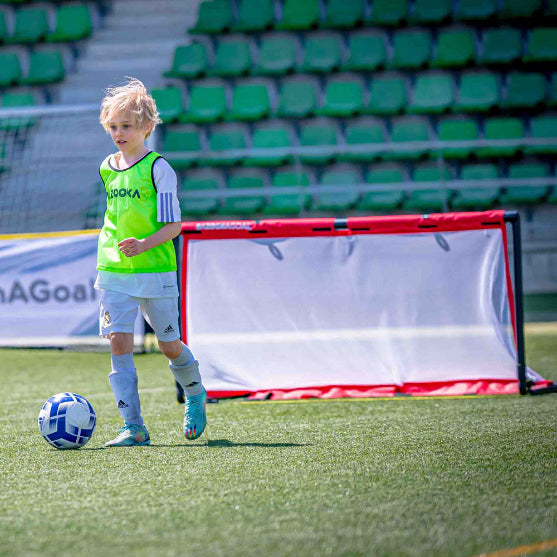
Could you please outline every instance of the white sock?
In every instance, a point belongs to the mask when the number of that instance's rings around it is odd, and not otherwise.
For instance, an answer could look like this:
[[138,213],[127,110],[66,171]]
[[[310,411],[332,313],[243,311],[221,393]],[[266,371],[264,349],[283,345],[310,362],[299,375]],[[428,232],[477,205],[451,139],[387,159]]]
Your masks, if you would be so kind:
[[125,423],[129,425],[145,425],[141,415],[140,402],[138,391],[138,377],[134,366],[133,353],[116,356],[111,355],[112,367],[112,372],[109,376],[109,381],[120,413]]
[[186,345],[182,342],[182,351],[179,357],[169,361],[169,367],[176,380],[182,387],[186,395],[194,396],[203,392],[203,387],[199,370],[199,366],[192,353]]

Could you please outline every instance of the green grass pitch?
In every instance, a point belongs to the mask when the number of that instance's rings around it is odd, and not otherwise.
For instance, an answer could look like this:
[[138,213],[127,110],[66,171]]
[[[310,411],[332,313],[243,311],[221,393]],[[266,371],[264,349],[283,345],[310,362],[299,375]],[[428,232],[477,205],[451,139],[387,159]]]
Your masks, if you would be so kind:
[[[187,556],[311,556],[316,555],[469,556],[557,539],[555,515],[557,502],[556,395],[418,399],[309,401],[286,403],[229,401],[208,405],[209,427],[201,439],[188,443],[181,434],[182,408],[174,402],[174,386],[161,354],[137,355],[143,410],[153,444],[149,447],[103,449],[104,442],[113,437],[121,422],[107,380],[109,355],[43,350],[0,350],[0,378],[2,383],[0,465],[0,555]],[[79,451],[56,451],[39,434],[36,421],[40,406],[50,395],[70,390],[87,396],[98,415],[97,429],[89,444]],[[557,334],[527,335],[527,363],[547,378],[557,382]]]

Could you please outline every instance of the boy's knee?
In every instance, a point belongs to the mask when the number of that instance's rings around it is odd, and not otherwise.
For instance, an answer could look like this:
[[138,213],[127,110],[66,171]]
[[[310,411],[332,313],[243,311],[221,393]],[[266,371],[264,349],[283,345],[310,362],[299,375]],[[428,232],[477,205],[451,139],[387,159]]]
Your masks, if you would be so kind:
[[110,337],[111,353],[117,355],[127,354],[133,351],[133,335],[129,333],[115,332],[110,333]]
[[180,339],[168,342],[158,340],[158,344],[160,349],[164,356],[171,360],[178,358],[182,352],[182,343]]

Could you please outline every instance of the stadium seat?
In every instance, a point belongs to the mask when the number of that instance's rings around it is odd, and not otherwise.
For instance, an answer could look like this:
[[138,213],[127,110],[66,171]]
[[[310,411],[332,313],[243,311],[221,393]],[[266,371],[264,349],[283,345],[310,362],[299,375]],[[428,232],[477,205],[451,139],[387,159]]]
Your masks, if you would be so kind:
[[[438,140],[442,142],[445,141],[473,141],[479,139],[479,129],[476,120],[465,116],[456,116],[452,117],[447,117],[441,120],[438,125]],[[432,156],[436,156],[440,153],[445,158],[467,159],[475,150],[471,147],[443,147],[438,151],[432,152]]]
[[[550,187],[546,185],[536,186],[518,186],[506,187],[501,199],[503,204],[520,205],[526,205],[539,204],[549,193]],[[549,168],[545,163],[525,161],[527,162],[516,163],[510,166],[508,174],[509,179],[545,178],[550,176]]]
[[305,0],[302,2],[299,0],[285,0],[283,10],[282,19],[274,26],[279,29],[298,31],[303,30],[308,30],[316,27],[320,18],[320,13],[319,0]]
[[542,0],[502,0],[502,6],[499,15],[504,18],[529,18],[539,11],[542,6]]
[[444,112],[453,104],[454,98],[454,86],[452,78],[450,74],[441,72],[428,72],[419,75],[416,81],[407,112],[413,113],[436,114]]
[[554,27],[548,28],[536,28],[531,31],[524,59],[527,62],[553,62],[557,61],[557,28]]
[[21,66],[19,57],[16,52],[0,52],[0,87],[9,87],[16,84],[21,78]]
[[362,111],[364,104],[364,83],[358,76],[347,74],[337,74],[329,78],[325,88],[325,92],[323,105],[318,109],[317,113],[324,115],[338,117],[351,117],[358,114]]
[[450,170],[445,166],[440,167],[437,163],[426,163],[415,168],[413,178],[414,182],[435,182],[437,187],[433,189],[413,189],[409,192],[407,197],[404,202],[404,208],[409,209],[427,212],[439,212],[446,211],[451,195],[451,191],[443,187],[443,182],[451,179]]
[[520,30],[515,28],[502,27],[500,28],[487,29],[484,33],[483,47],[478,57],[478,62],[482,64],[510,64],[520,58],[522,50],[522,40]]
[[220,34],[230,29],[233,19],[232,0],[211,0],[213,1],[200,3],[195,26],[190,31],[190,33],[209,34]]
[[18,8],[15,12],[15,19],[14,32],[10,35],[6,37],[6,43],[14,44],[19,43],[37,43],[44,40],[49,30],[48,20],[48,16],[46,8],[42,6],[32,6],[28,7]]
[[4,42],[8,34],[8,29],[6,19],[6,13],[2,11],[0,11],[0,44]]
[[[204,168],[188,172],[182,182],[182,187],[179,195],[182,213],[188,215],[195,216],[199,216],[214,212],[219,208],[219,199],[210,193],[224,187],[224,180],[222,174],[214,169]],[[208,192],[207,197],[198,197],[185,199],[183,194],[190,191],[201,191],[199,190]]]
[[[486,120],[484,127],[484,138],[487,140],[520,140],[524,138],[524,126],[521,118],[509,117],[494,117]],[[522,147],[518,146],[499,146],[481,147],[476,150],[477,157],[512,157],[520,151]]]
[[359,195],[357,184],[362,182],[361,176],[358,167],[346,164],[329,166],[323,173],[319,182],[320,186],[340,186],[339,191],[324,192],[320,192],[314,195],[312,207],[315,210],[342,212],[352,209],[358,201]]
[[[360,210],[383,211],[391,211],[398,208],[402,204],[404,197],[404,192],[402,189],[384,190],[365,192],[359,201],[357,206]],[[370,167],[366,175],[366,182],[369,184],[395,184],[405,182],[405,171],[404,166],[393,163],[384,163]]]
[[46,40],[50,42],[65,42],[76,41],[87,38],[92,34],[93,28],[91,16],[89,8],[86,4],[70,4],[66,5],[56,6],[55,26],[54,30],[46,35]]
[[416,0],[414,8],[414,12],[411,17],[411,21],[420,24],[425,24],[440,23],[448,19],[452,13],[452,0]]
[[27,75],[20,80],[20,84],[35,85],[48,84],[62,81],[65,77],[65,68],[62,53],[58,50],[39,50],[31,52],[29,56],[29,65]]
[[356,119],[351,119],[346,123],[345,134],[346,144],[347,148],[360,148],[361,150],[352,152],[348,149],[337,157],[339,161],[364,163],[373,161],[380,157],[381,151],[369,149],[365,146],[370,145],[379,147],[388,141],[387,135],[383,123],[380,119],[369,117],[363,117]]
[[333,159],[338,142],[338,129],[332,120],[324,118],[318,118],[311,120],[300,123],[300,147],[317,147],[321,151],[317,153],[308,153],[300,154],[299,158],[302,163],[315,164],[325,164]]
[[235,123],[216,124],[209,132],[209,148],[212,152],[212,154],[199,163],[209,166],[215,165],[218,166],[234,166],[238,164],[242,157],[240,154],[230,154],[222,151],[247,149],[247,129],[243,124]]
[[[309,206],[311,199],[310,194],[303,191],[299,191],[294,193],[272,193],[269,201],[262,212],[267,215],[295,215],[299,214]],[[279,189],[282,187],[287,188],[300,187],[304,188],[310,185],[314,181],[311,170],[304,167],[297,166],[293,167],[285,167],[274,172],[271,179],[271,187]]]
[[455,15],[456,19],[461,20],[484,20],[496,14],[497,8],[497,0],[460,0]]
[[510,72],[507,78],[507,83],[506,92],[501,102],[502,108],[534,108],[543,102],[546,92],[546,84],[544,74],[538,73]]
[[301,118],[310,116],[314,114],[317,107],[317,84],[313,79],[303,76],[282,79],[277,110],[277,116],[291,118]]
[[[404,116],[393,119],[391,135],[391,140],[395,147],[397,143],[420,142],[428,142],[431,138],[428,118],[416,116]],[[388,152],[383,155],[383,158],[392,160],[409,159],[417,159],[424,155],[427,151],[427,147],[416,147],[406,148],[395,152]]]
[[455,111],[468,112],[486,112],[498,104],[499,98],[499,85],[495,74],[488,72],[476,70],[462,73],[456,101],[453,107]]
[[156,103],[160,117],[164,123],[170,123],[178,120],[184,109],[181,90],[177,87],[169,87],[165,88],[155,88],[150,91]]
[[327,2],[325,18],[320,21],[320,26],[332,28],[343,28],[352,29],[362,22],[364,16],[365,0],[328,0]]
[[[500,187],[470,187],[466,185],[457,191],[451,202],[452,207],[459,210],[487,210],[495,204],[500,193]],[[497,180],[499,177],[498,167],[493,164],[470,164],[465,166],[461,169],[460,180],[464,181]]]
[[557,72],[552,74],[549,89],[549,94],[546,100],[546,104],[549,106],[557,106]]
[[308,36],[304,47],[303,62],[302,60],[301,70],[307,72],[324,73],[328,73],[338,69],[340,67],[342,59],[342,41],[340,35],[330,32],[319,32]]
[[[534,116],[530,121],[530,134],[532,139],[541,139],[550,138],[557,141],[557,115],[553,114]],[[529,146],[525,148],[525,154],[541,155],[545,154],[549,155],[553,155],[557,154],[557,145],[546,144]]]
[[348,40],[348,57],[346,61],[341,68],[348,71],[373,71],[385,65],[387,61],[387,37],[382,31],[375,31],[365,30],[350,33]]
[[[265,196],[261,194],[249,196],[235,196],[224,198],[220,212],[226,214],[245,216],[250,216],[262,210],[266,202]],[[257,188],[264,188],[265,182],[263,173],[258,169],[241,169],[235,171],[229,176],[226,186],[227,190]]]
[[258,125],[254,130],[252,136],[252,144],[253,154],[242,161],[245,166],[278,166],[287,163],[290,158],[289,153],[277,154],[260,154],[256,152],[259,149],[266,149],[279,148],[288,149],[293,145],[292,131],[288,123],[281,121],[270,121]]
[[370,99],[368,105],[364,110],[365,113],[380,115],[393,115],[402,112],[406,105],[407,99],[407,89],[405,79],[402,75],[386,73],[372,77],[370,85]]
[[[173,168],[178,170],[188,168],[197,163],[197,157],[202,149],[201,136],[199,129],[193,126],[179,128],[167,129],[163,140],[162,149],[166,159]],[[191,158],[180,157],[181,154]]]
[[267,35],[262,38],[261,46],[259,50],[259,55],[257,63],[252,69],[252,74],[281,76],[296,70],[297,62],[298,39],[293,35],[282,33],[278,33],[271,35]]
[[275,19],[274,0],[239,0],[238,20],[232,24],[231,31],[244,31],[248,32],[263,31],[272,27]]
[[456,27],[443,29],[439,32],[437,42],[436,53],[431,62],[432,67],[442,67],[446,68],[453,67],[462,67],[467,65],[474,61],[476,54],[476,49],[474,32],[471,28]]
[[195,42],[190,44],[177,46],[174,52],[172,66],[170,70],[164,72],[164,76],[168,77],[187,78],[196,78],[201,76],[207,71],[208,61],[206,48],[203,43]]
[[[35,97],[32,93],[27,92],[23,93],[17,92],[6,92],[0,99],[0,108],[22,107],[33,106],[37,103]],[[0,129],[15,129],[33,126],[36,120],[33,116],[19,116],[16,118],[12,118],[0,119]]]
[[269,116],[271,109],[270,97],[268,84],[257,82],[244,82],[235,86],[233,90],[231,110],[224,116],[228,120],[232,120],[255,121]]
[[237,36],[225,37],[219,39],[217,47],[213,66],[208,69],[207,74],[210,75],[226,77],[237,77],[248,74],[252,66],[252,57],[250,44],[248,39]]
[[408,10],[408,0],[373,0],[372,5],[371,15],[365,18],[365,22],[367,25],[378,26],[397,26],[406,18]]
[[221,82],[209,81],[195,81],[191,90],[187,112],[180,117],[180,121],[206,124],[216,122],[224,117],[227,108],[226,103],[226,94],[225,87]]
[[401,69],[417,69],[427,64],[431,58],[432,44],[432,40],[430,32],[424,28],[414,28],[401,30],[394,32],[393,47],[393,56],[390,64],[392,68]]

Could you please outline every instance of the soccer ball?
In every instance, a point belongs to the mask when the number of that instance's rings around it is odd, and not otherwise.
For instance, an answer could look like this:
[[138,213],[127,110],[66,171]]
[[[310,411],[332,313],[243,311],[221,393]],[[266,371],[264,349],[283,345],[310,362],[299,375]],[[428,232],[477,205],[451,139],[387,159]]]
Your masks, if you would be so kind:
[[86,444],[92,436],[96,425],[96,415],[94,409],[86,398],[77,394],[66,392],[54,395],[46,401],[39,412],[38,421],[39,431],[47,442],[58,449],[77,449]]

